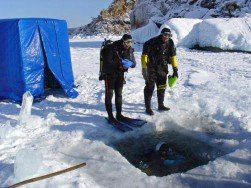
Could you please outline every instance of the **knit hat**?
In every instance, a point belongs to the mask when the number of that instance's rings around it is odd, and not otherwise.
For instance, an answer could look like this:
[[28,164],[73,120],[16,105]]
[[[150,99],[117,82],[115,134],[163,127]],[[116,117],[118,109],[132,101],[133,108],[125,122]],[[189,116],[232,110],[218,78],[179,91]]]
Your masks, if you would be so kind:
[[132,40],[132,36],[128,34],[124,34],[122,37],[122,39],[123,41]]
[[171,30],[168,28],[163,28],[161,31],[161,33],[171,33]]

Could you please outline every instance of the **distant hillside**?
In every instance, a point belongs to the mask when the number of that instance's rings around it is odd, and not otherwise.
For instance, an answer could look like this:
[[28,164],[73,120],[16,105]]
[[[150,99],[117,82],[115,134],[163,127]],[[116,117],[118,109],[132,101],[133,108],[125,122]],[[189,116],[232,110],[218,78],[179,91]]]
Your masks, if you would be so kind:
[[119,35],[129,32],[132,30],[136,29],[148,24],[150,20],[158,25],[156,26],[161,26],[164,22],[172,18],[197,18],[204,19],[208,18],[227,17],[241,17],[247,14],[251,14],[251,0],[114,0],[112,4],[106,9],[102,10],[98,16],[91,21],[88,25],[77,28],[71,29],[69,30],[69,34],[74,37],[78,36],[80,37],[88,35],[106,35],[104,34]]
[[92,22],[87,25],[77,28],[69,30],[69,34],[72,36],[79,36],[94,35],[111,34],[116,35],[120,35],[124,33],[130,32],[131,29],[130,24],[130,13],[134,7],[135,1],[137,0],[114,0],[112,4],[106,9],[102,10],[98,16],[92,20]]

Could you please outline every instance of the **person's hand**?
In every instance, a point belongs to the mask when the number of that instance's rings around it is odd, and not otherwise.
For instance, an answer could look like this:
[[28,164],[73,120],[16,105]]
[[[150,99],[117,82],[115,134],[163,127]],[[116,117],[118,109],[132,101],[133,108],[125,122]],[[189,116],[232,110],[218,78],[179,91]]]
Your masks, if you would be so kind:
[[173,69],[173,75],[171,76],[174,76],[178,78],[178,69],[179,68],[175,67]]
[[106,74],[101,72],[99,74],[99,81],[105,80]]
[[148,77],[147,68],[142,68],[142,74],[145,81],[149,80],[148,79]]
[[134,63],[130,60],[128,59],[123,59],[122,58],[121,63],[124,69],[128,69],[132,66],[133,66]]
[[136,63],[134,61],[133,64],[132,63],[131,68],[135,68],[136,67]]

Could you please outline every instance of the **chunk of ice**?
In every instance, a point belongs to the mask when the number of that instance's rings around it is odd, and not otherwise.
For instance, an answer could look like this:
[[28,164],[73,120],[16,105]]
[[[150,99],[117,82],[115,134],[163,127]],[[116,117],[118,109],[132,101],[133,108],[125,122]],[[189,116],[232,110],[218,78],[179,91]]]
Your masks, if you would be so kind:
[[14,174],[16,178],[20,180],[27,179],[37,174],[37,173],[39,169],[42,165],[43,157],[40,151],[35,150],[31,149],[23,149],[19,150],[16,156],[14,166]]
[[33,101],[33,97],[29,91],[28,91],[23,94],[22,105],[19,116],[19,121],[20,125],[25,124],[28,120],[31,114],[31,109]]

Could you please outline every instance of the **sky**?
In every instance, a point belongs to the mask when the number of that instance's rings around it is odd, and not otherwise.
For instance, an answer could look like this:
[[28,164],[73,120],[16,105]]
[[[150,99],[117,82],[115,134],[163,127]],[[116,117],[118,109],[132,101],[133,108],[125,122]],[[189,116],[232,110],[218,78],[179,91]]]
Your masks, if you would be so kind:
[[77,27],[85,25],[89,23],[93,17],[97,17],[102,9],[106,8],[111,4],[112,0],[0,0],[0,19],[13,18],[27,18],[34,17],[45,18],[66,19],[69,28]]

